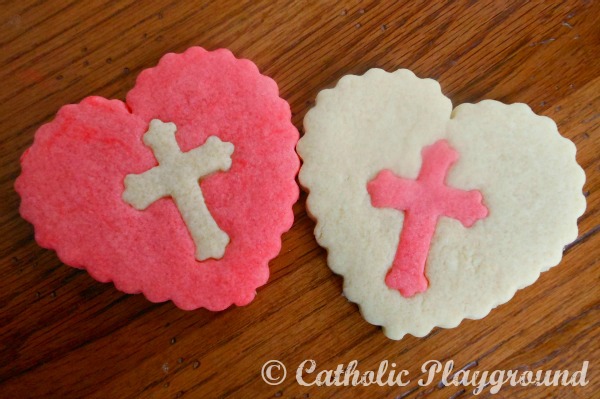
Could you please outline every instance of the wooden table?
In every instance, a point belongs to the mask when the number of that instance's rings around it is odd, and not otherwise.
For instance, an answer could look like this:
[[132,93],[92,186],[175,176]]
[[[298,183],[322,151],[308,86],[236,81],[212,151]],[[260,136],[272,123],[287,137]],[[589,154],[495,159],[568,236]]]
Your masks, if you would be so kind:
[[[1,117],[0,362],[0,397],[204,398],[221,397],[248,398],[372,398],[471,397],[473,387],[417,386],[422,363],[429,359],[454,360],[456,369],[487,370],[579,370],[586,359],[590,362],[587,387],[504,387],[498,396],[516,398],[559,397],[591,398],[600,391],[599,309],[600,217],[600,3],[591,1],[541,2],[443,2],[299,1],[144,2],[131,0],[111,2],[20,0],[1,5]],[[327,268],[325,252],[316,244],[302,195],[294,208],[296,220],[291,231],[284,235],[282,252],[271,264],[271,279],[249,306],[219,312],[178,310],[172,303],[152,304],[141,295],[124,295],[109,284],[96,283],[87,273],[62,265],[54,252],[42,249],[35,243],[33,229],[18,214],[19,199],[12,186],[19,173],[19,156],[31,144],[37,127],[53,118],[59,107],[93,94],[123,99],[141,70],[153,66],[166,52],[181,52],[194,44],[210,49],[228,47],[239,57],[252,59],[264,74],[274,77],[292,108],[294,124],[301,130],[303,118],[319,90],[331,86],[346,73],[362,74],[371,67],[412,69],[418,76],[437,78],[454,104],[490,99],[529,103],[535,112],[554,118],[563,134],[578,145],[577,160],[586,170],[587,211],[580,221],[580,238],[565,250],[563,262],[481,321],[465,321],[456,329],[435,331],[426,338],[405,337],[402,341],[387,340],[380,329],[365,322],[354,305],[341,296],[342,280]],[[407,387],[302,387],[294,380],[295,370],[304,359],[315,359],[319,371],[356,359],[361,370],[374,370],[385,359],[410,372],[411,382]],[[261,367],[269,359],[278,359],[288,367],[287,379],[280,385],[267,385],[261,377]],[[488,388],[479,397],[490,397]]]

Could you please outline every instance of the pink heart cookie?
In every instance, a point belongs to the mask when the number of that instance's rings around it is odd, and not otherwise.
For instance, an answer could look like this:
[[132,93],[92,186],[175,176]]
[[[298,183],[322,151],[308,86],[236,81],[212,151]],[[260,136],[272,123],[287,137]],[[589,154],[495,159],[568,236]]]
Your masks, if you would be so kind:
[[[22,199],[20,210],[22,216],[34,225],[36,239],[41,246],[55,250],[64,263],[87,270],[99,282],[113,282],[119,290],[129,293],[142,293],[153,302],[171,300],[182,309],[206,308],[220,311],[233,304],[246,305],[254,298],[256,288],[266,283],[269,274],[268,263],[281,249],[281,236],[293,223],[292,206],[299,196],[295,177],[300,164],[294,149],[299,134],[290,121],[291,114],[288,103],[279,97],[276,82],[260,74],[253,62],[237,59],[225,48],[211,52],[194,46],[182,54],[166,54],[156,67],[143,71],[124,102],[89,96],[79,104],[63,106],[53,121],[42,126],[36,133],[34,143],[21,157],[22,171],[15,185]],[[168,172],[191,171],[197,164],[176,163],[200,148],[207,148],[225,148],[227,165],[212,169],[205,165],[206,173],[192,174],[201,184],[189,183],[189,192],[175,194],[166,188],[177,190],[181,177],[164,174],[162,186],[139,186],[136,193],[148,203],[136,207],[124,193],[126,177],[145,173],[171,163]],[[152,122],[169,128],[164,133],[175,161],[162,160],[149,139]],[[197,253],[211,236],[206,233],[209,223],[226,240],[220,242],[221,256],[207,253],[204,261]],[[200,164],[212,155],[206,151],[199,154]]]

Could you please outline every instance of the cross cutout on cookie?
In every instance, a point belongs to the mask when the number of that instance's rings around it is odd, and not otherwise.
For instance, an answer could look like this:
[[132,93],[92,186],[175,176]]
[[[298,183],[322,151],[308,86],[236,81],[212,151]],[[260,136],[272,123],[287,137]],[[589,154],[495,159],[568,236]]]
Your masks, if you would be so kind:
[[215,172],[229,170],[232,162],[231,155],[234,150],[233,144],[221,141],[217,136],[210,136],[203,145],[184,153],[180,149],[175,137],[177,129],[175,123],[165,123],[157,119],[150,121],[149,129],[143,136],[144,143],[152,149],[159,165],[141,174],[130,174],[125,177],[123,199],[138,210],[143,210],[160,198],[172,197],[191,235],[196,247],[195,258],[202,261],[211,258],[218,259],[222,257],[229,242],[229,236],[220,229],[206,206],[203,194],[199,184],[199,180]]
[[477,220],[485,218],[488,214],[488,210],[482,203],[482,195],[478,190],[465,191],[446,186],[445,181],[449,169],[459,158],[458,153],[444,140],[440,140],[422,150],[422,165],[417,180],[412,180],[398,177],[388,170],[381,171],[367,186],[373,206],[391,208],[404,212],[404,220],[399,243],[392,266],[385,279],[388,287],[399,290],[404,297],[411,297],[420,292],[424,292],[429,285],[424,273],[426,260],[439,216],[445,216],[457,219],[466,227],[471,227]]

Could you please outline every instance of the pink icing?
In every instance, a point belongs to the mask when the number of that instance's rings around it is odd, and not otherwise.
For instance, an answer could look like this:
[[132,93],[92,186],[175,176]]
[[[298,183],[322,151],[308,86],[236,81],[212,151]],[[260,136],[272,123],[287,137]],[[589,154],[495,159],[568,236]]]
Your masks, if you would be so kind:
[[397,290],[406,298],[427,290],[428,282],[424,274],[425,264],[437,222],[440,216],[447,216],[458,220],[466,227],[471,227],[477,220],[485,218],[488,214],[488,210],[482,203],[482,194],[476,190],[467,191],[449,187],[444,183],[450,167],[459,159],[459,154],[444,140],[440,140],[422,150],[422,166],[416,181],[396,176],[389,170],[382,170],[367,186],[373,206],[391,208],[404,212],[404,222],[397,251],[391,268],[385,279],[387,286]]

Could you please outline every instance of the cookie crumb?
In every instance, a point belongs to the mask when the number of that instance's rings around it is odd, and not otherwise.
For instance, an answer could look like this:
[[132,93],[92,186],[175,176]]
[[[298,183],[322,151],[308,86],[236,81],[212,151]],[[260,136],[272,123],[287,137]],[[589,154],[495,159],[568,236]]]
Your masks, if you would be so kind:
[[573,26],[569,23],[565,21],[564,20],[561,24],[561,25],[566,27],[570,29],[573,29]]

